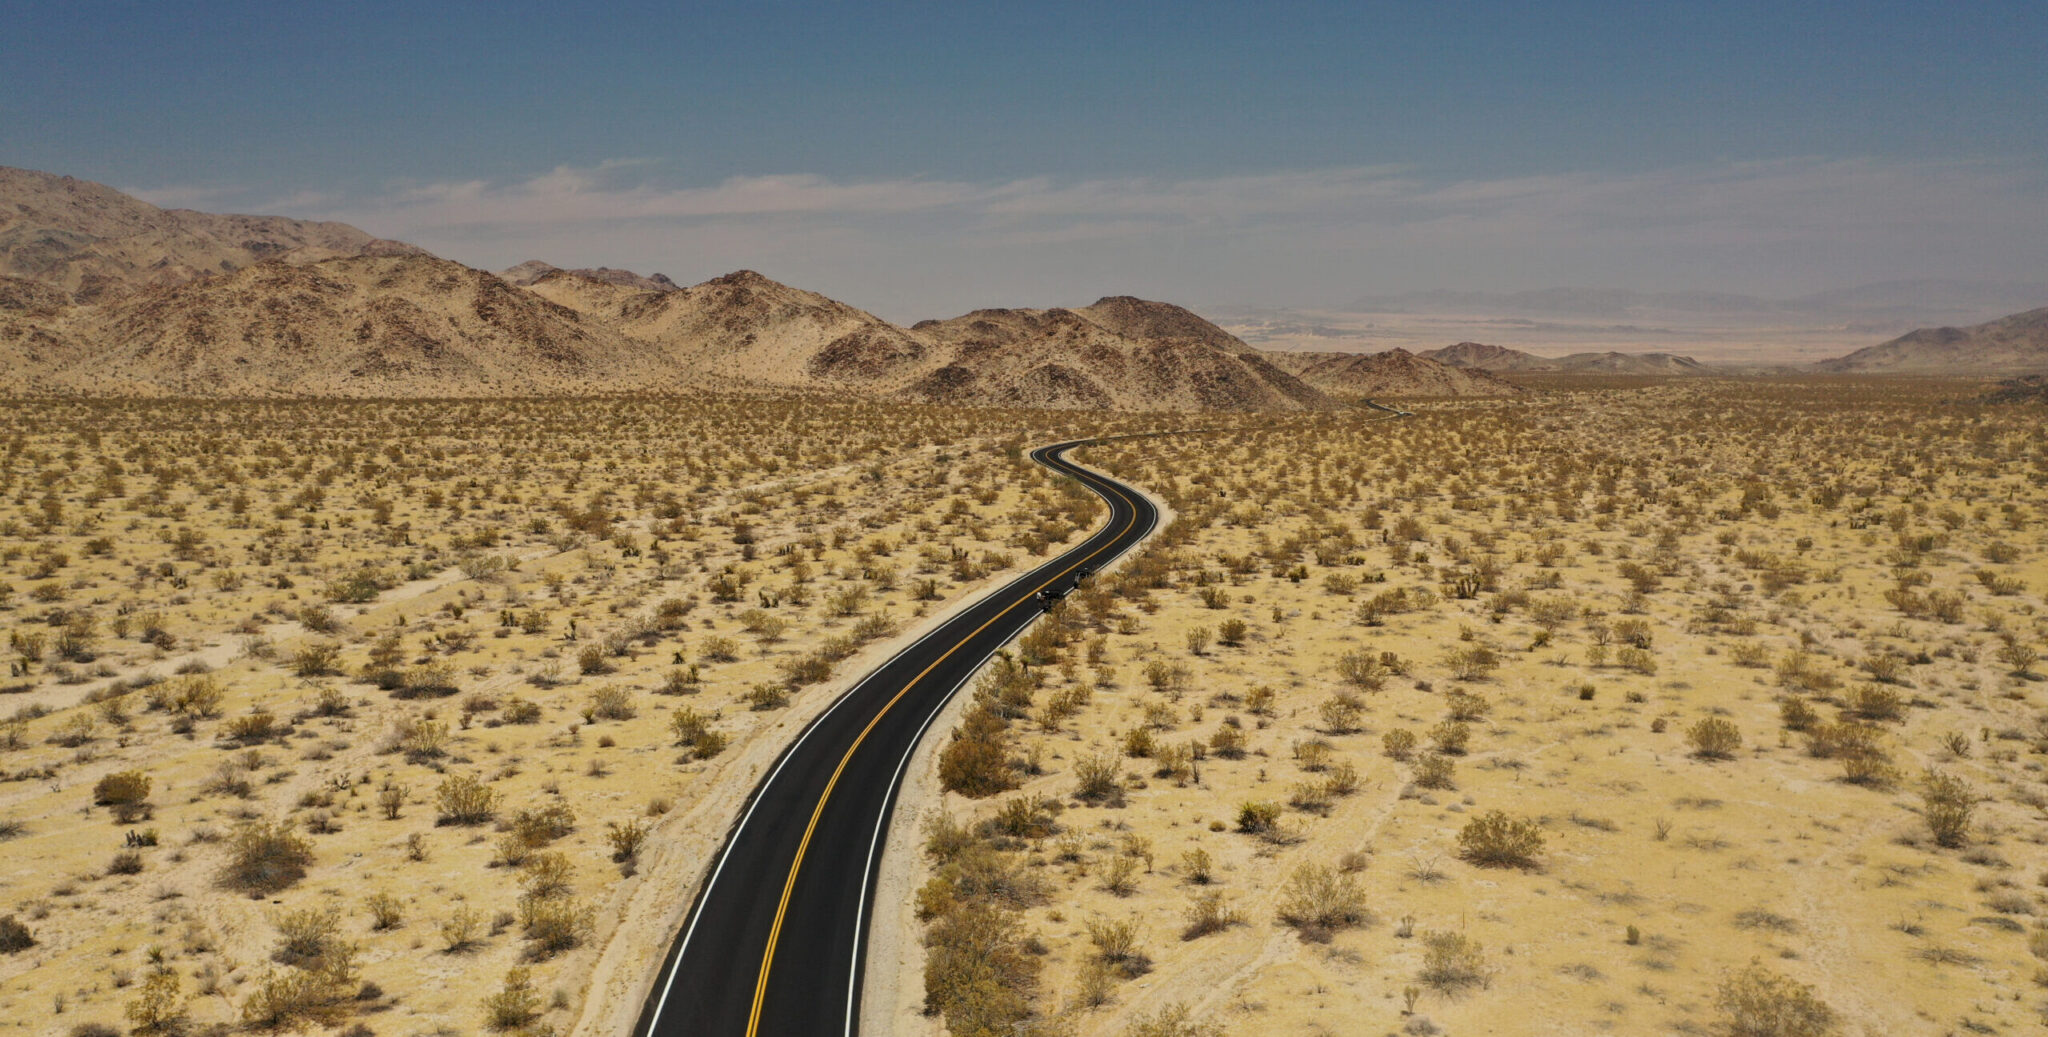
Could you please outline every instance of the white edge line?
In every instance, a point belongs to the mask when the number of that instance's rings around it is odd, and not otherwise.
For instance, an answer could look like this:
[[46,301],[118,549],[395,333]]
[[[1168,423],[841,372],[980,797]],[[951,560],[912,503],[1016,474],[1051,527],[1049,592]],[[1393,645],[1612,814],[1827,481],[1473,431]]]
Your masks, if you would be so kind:
[[[886,826],[884,818],[893,813],[893,802],[908,764],[931,726],[963,686],[999,651],[1027,627],[1042,617],[1042,613],[1030,618],[1015,632],[999,641],[939,699],[904,752],[889,786],[888,798],[891,808],[878,815],[863,873],[863,883],[857,903],[854,947],[850,963],[844,1031],[845,1037],[857,1037],[857,1021],[855,1017],[861,974],[860,962],[866,952],[865,927],[865,907],[875,874],[874,869]],[[1157,527],[1158,513],[1155,507],[1146,528],[1132,546],[1142,542]],[[1091,485],[1090,489],[1109,504],[1108,497]],[[1083,468],[1099,478],[1116,481],[1092,470]],[[1109,561],[1114,561],[1128,552],[1128,548]]]
[[[783,754],[772,771],[760,784],[740,821],[727,833],[725,847],[697,899],[684,933],[654,1009],[648,1018],[647,1037],[656,1033],[667,998],[680,971],[682,961],[707,902],[739,837],[775,780],[800,747],[829,717],[899,657],[914,649],[942,631],[949,625],[947,620],[879,664],[809,723],[797,739]],[[1058,560],[1053,558],[1038,568],[1049,567]],[[1026,580],[1032,574],[1028,571],[1016,580]],[[958,690],[958,684],[947,697]],[[866,902],[864,888],[862,906]]]

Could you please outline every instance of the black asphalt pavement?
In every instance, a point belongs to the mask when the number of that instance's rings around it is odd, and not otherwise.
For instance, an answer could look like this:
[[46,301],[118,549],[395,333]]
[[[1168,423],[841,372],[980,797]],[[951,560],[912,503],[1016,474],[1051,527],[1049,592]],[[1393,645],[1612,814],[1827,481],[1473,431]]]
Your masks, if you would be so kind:
[[1147,536],[1158,520],[1156,509],[1131,488],[1065,460],[1063,453],[1092,439],[1035,449],[1032,459],[1087,486],[1107,502],[1109,518],[1082,543],[983,598],[867,675],[805,730],[768,773],[734,826],[679,936],[668,950],[635,1031],[637,1036],[818,1037],[856,1033],[867,924],[873,912],[874,884],[899,784],[911,751],[953,693],[990,656],[1045,611],[1037,592],[1070,590],[1083,573],[1098,569]]

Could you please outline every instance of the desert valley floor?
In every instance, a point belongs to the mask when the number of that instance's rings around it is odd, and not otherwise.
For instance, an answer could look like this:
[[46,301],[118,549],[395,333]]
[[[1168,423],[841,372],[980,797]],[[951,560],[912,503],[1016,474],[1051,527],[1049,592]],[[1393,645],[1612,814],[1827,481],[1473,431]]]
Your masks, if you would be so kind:
[[[895,1033],[1725,1033],[1758,1013],[1865,1034],[2032,1031],[2048,1003],[2048,792],[2039,651],[2048,638],[2048,439],[2036,403],[1984,403],[1976,381],[1808,378],[1557,381],[1515,398],[1415,400],[1404,419],[1361,407],[1235,419],[1223,430],[1085,448],[1075,458],[1158,496],[1176,515],[1139,553],[1068,600],[964,693],[904,810],[913,849],[887,961]],[[807,717],[926,622],[1084,533],[1098,505],[1025,460],[1026,447],[1081,435],[1187,426],[1182,417],[696,396],[568,401],[19,401],[0,412],[0,611],[9,667],[0,700],[0,1031],[42,1035],[309,1025],[352,1034],[618,1032],[737,802]]]

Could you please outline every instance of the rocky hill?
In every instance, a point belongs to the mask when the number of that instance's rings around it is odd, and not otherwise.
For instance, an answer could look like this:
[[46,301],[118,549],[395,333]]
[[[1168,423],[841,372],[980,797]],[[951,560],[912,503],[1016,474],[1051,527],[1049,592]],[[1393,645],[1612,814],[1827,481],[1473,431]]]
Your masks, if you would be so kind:
[[1485,370],[1494,372],[1538,370],[1548,370],[1552,360],[1512,348],[1467,341],[1443,348],[1420,352],[1421,357],[1454,367]]
[[1818,369],[1833,373],[1908,373],[1985,374],[2048,370],[2048,306],[1973,326],[1920,329],[1844,356],[1815,364]]
[[410,245],[379,239],[347,224],[303,221],[271,216],[222,215],[157,207],[95,182],[0,166],[0,276],[29,280],[63,292],[70,302],[91,302],[150,286],[172,285],[234,271],[267,259],[304,264],[341,256],[424,253]]
[[60,361],[36,364],[37,385],[50,390],[93,394],[223,396],[311,396],[332,397],[594,393],[677,387],[683,380],[643,347],[613,330],[487,274],[434,256],[412,255],[334,259],[304,266],[271,261],[218,277],[133,293],[97,306],[77,307],[47,326],[54,342],[43,349]]
[[984,309],[948,320],[919,322],[910,331],[940,348],[942,358],[903,393],[908,398],[935,403],[1130,410],[1236,410],[1320,408],[1333,402],[1323,393],[1275,366],[1267,357],[1182,307],[1124,297],[1107,297],[1083,309]]
[[1709,367],[1690,357],[1658,352],[1646,353],[1594,352],[1572,354],[1562,357],[1545,357],[1510,348],[1471,342],[1462,342],[1452,346],[1421,352],[1419,356],[1455,367],[1483,370],[1498,373],[1569,373],[1647,375],[1691,375],[1709,373]]
[[1484,370],[1455,367],[1399,348],[1374,354],[1275,351],[1265,354],[1277,365],[1332,396],[1372,398],[1509,396],[1527,391]]
[[673,292],[632,288],[561,270],[533,282],[530,291],[616,330],[630,339],[657,347],[666,364],[694,373],[721,387],[757,387],[798,390],[855,386],[883,390],[900,388],[928,364],[930,344],[877,317],[824,296],[785,285],[752,271],[739,271]]

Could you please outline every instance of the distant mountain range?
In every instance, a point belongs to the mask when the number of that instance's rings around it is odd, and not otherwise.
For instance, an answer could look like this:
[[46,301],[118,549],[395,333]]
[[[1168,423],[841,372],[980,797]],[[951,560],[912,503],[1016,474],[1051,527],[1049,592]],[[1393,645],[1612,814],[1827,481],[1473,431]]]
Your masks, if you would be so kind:
[[1652,375],[1678,376],[1710,373],[1711,369],[1690,357],[1661,353],[1626,354],[1617,352],[1578,353],[1552,358],[1504,347],[1473,342],[1462,342],[1452,346],[1422,352],[1420,356],[1457,368],[1467,368],[1499,373],[1554,373]]
[[1350,397],[1429,397],[1506,396],[1523,394],[1526,390],[1500,378],[1478,365],[1456,365],[1399,348],[1370,354],[1293,351],[1274,351],[1267,354],[1276,364],[1311,385],[1334,395]]
[[1506,293],[1438,290],[1364,296],[1344,308],[1357,313],[1452,312],[1528,318],[1656,323],[1673,316],[1707,317],[1734,323],[1798,321],[1878,328],[1912,322],[1968,320],[1986,313],[2022,309],[2048,299],[2048,284],[1927,279],[1884,282],[1777,299],[1729,293],[1631,291],[1622,289],[1556,288]]
[[[744,270],[684,288],[667,277],[606,268],[566,270],[533,260],[494,275],[341,224],[160,209],[102,185],[33,171],[0,168],[0,391],[7,394],[362,397],[497,396],[718,392],[818,393],[946,404],[1135,410],[1322,409],[1338,402],[1207,320],[1172,304],[1112,296],[1078,309],[989,309],[905,329],[845,304]],[[1375,392],[1421,391],[1396,379]]]
[[[1321,409],[1357,397],[1510,395],[1522,391],[1497,374],[1556,373],[1691,375],[1709,371],[1692,358],[1670,354],[1580,353],[1554,358],[1469,341],[1435,350],[1362,353],[1261,351],[1182,307],[1119,295],[1073,309],[990,309],[904,328],[843,303],[744,270],[684,288],[665,276],[599,267],[571,271],[533,260],[498,274],[477,270],[343,224],[161,209],[96,183],[0,166],[0,394],[369,397],[506,396],[700,392],[815,393],[943,404],[1123,410]],[[2002,373],[2046,368],[2048,309],[1985,324],[1919,331],[1820,365],[1826,371]],[[1737,297],[1527,292],[1536,304],[1631,306],[1645,299],[1734,306]],[[1468,293],[1426,293],[1430,299],[1470,301]]]

